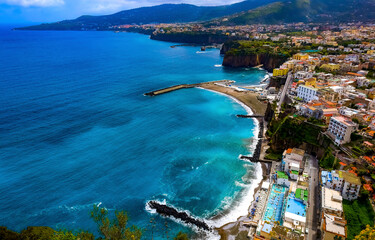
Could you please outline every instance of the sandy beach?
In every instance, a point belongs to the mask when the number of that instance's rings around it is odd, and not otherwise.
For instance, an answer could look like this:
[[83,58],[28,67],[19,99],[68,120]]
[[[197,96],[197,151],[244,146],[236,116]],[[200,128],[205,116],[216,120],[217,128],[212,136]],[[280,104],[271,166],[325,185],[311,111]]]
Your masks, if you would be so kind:
[[203,83],[199,86],[205,89],[211,90],[226,94],[236,99],[252,109],[253,113],[259,115],[264,115],[267,105],[266,103],[262,102],[257,99],[257,94],[253,92],[247,91],[239,92],[232,88],[221,86],[218,85],[213,83]]

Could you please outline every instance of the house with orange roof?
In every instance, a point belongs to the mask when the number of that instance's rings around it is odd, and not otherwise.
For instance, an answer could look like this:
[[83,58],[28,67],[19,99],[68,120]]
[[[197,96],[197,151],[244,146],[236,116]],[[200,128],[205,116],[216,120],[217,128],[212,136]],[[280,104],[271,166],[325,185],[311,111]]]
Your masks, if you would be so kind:
[[365,190],[370,192],[371,194],[373,192],[373,188],[372,188],[371,184],[364,184],[363,187]]

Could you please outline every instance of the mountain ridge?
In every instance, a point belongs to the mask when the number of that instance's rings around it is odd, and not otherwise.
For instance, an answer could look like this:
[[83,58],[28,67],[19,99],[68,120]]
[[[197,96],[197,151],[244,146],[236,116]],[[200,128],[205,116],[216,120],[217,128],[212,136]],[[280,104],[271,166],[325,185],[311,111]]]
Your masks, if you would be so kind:
[[233,25],[260,24],[277,24],[297,22],[339,22],[362,21],[375,21],[375,0],[261,0],[246,0],[241,2],[229,5],[219,6],[198,6],[190,4],[165,4],[149,7],[144,7],[122,11],[108,15],[98,16],[84,15],[72,20],[67,20],[51,23],[21,28],[22,30],[110,30],[110,26],[132,24],[169,23],[177,23],[200,22],[206,25]]
[[94,28],[101,30],[113,25],[136,24],[163,23],[181,23],[203,21],[207,21],[214,18],[217,18],[252,9],[263,5],[263,4],[278,1],[276,0],[265,0],[261,1],[255,0],[246,0],[241,2],[229,5],[217,6],[198,6],[190,4],[165,4],[148,7],[144,7],[121,11],[114,14],[99,16],[84,15],[72,20],[65,20],[52,23],[43,24],[27,27],[20,28],[18,29],[43,30],[78,30]]

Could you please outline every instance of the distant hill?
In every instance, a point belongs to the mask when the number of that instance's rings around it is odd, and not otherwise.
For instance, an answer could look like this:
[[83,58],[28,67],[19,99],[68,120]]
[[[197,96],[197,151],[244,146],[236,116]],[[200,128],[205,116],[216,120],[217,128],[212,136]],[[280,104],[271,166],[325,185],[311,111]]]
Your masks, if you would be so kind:
[[260,23],[272,24],[296,22],[339,22],[362,21],[375,21],[375,0],[284,0],[267,4],[254,9],[224,17],[210,22],[211,23],[226,25],[238,25]]
[[44,30],[81,30],[82,28],[89,29],[95,29],[104,30],[109,26],[127,24],[169,23],[191,22],[200,21],[206,21],[212,19],[234,14],[252,9],[277,1],[278,0],[247,0],[242,2],[230,5],[209,7],[204,7],[187,4],[166,4],[150,7],[145,7],[122,11],[114,14],[101,16],[82,16],[73,20],[66,20],[54,23],[44,24],[22,28],[19,29]]

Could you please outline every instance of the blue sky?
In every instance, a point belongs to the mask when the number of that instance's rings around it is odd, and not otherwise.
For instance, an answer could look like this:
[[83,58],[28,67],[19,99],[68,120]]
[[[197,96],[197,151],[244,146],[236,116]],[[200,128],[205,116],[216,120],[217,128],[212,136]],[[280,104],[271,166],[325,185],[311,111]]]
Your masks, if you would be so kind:
[[189,3],[197,5],[223,5],[242,1],[240,0],[159,0],[0,0],[0,23],[24,23],[28,22],[32,23],[51,22],[66,19],[72,19],[86,14],[95,15],[108,14],[127,9],[137,8],[136,7],[157,5],[165,3]]

